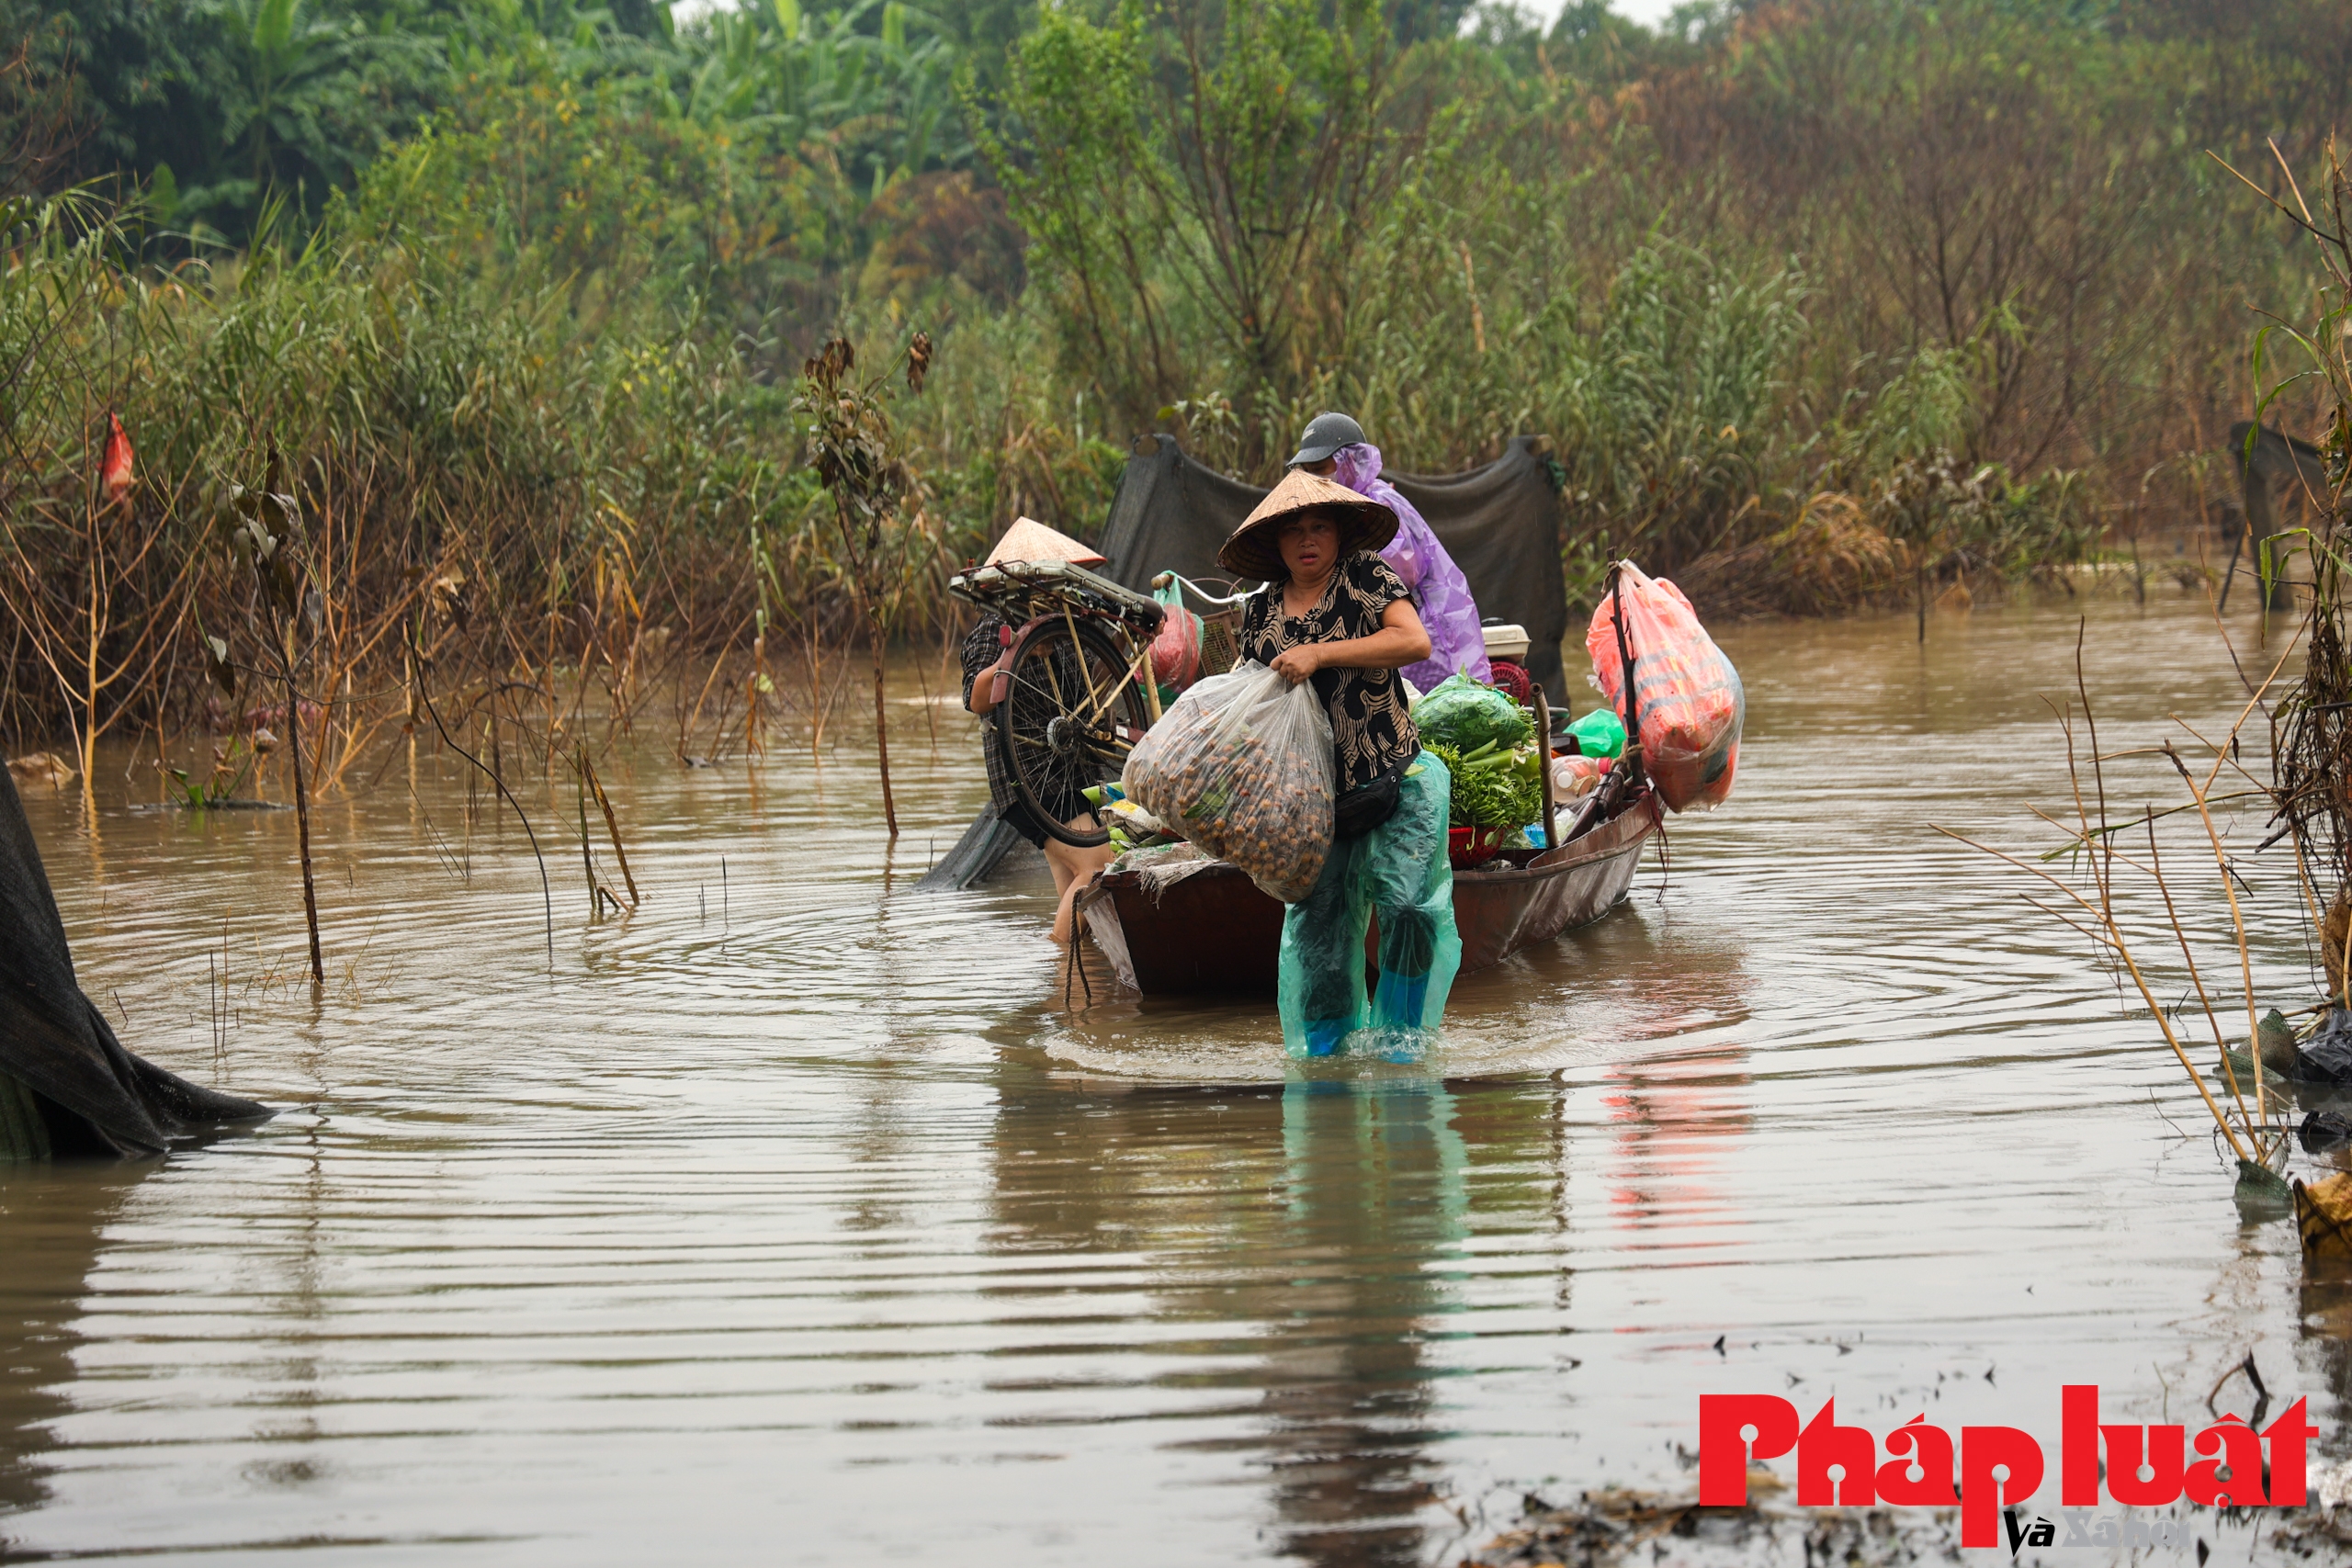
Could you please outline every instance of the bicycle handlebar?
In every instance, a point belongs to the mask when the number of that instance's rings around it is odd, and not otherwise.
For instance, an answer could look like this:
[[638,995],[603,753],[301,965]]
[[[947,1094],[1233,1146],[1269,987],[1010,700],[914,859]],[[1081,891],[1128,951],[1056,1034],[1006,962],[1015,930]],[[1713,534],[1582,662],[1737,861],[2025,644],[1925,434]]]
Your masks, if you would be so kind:
[[1152,585],[1156,589],[1162,589],[1173,583],[1188,591],[1196,598],[1204,604],[1220,608],[1227,607],[1240,603],[1259,590],[1252,589],[1220,597],[1208,592],[1199,584],[1173,571],[1164,571],[1154,577]]

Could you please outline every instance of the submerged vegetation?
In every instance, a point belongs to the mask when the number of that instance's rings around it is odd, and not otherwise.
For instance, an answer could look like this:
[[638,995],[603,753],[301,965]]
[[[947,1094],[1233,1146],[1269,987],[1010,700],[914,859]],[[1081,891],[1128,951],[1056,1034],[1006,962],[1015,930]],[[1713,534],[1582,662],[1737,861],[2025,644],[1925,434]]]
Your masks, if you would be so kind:
[[[711,757],[797,714],[820,745],[849,638],[948,635],[947,572],[1023,512],[1084,536],[1100,526],[1132,434],[1167,430],[1226,469],[1262,480],[1317,408],[1349,407],[1401,469],[1472,465],[1522,431],[1550,434],[1566,507],[1562,570],[1577,594],[1610,557],[1639,551],[1714,611],[1832,611],[1970,575],[2019,581],[2149,536],[2159,552],[2235,527],[2222,433],[2256,400],[2242,348],[2257,311],[2299,318],[2320,274],[2210,149],[2275,193],[2343,121],[2352,86],[2352,16],[2330,4],[1813,1],[1698,6],[1653,33],[1581,0],[1548,27],[1456,0],[950,6],[767,0],[675,25],[661,4],[284,0],[9,7],[18,40],[0,81],[9,249],[0,281],[0,730],[17,743],[120,738],[256,728],[215,667],[258,672],[274,622],[229,541],[241,493],[281,495],[304,590],[301,693],[285,716],[322,791],[338,788],[385,727],[416,723],[422,690],[488,742],[531,712],[546,751],[592,688],[628,723],[647,683],[690,671],[676,750]],[[932,370],[891,412],[905,484],[854,531],[819,477],[806,361],[835,337],[871,365],[894,363],[925,332]],[[2318,405],[2307,382],[2272,401],[2267,418],[2308,434]],[[131,457],[118,486],[106,454],[118,418]]]

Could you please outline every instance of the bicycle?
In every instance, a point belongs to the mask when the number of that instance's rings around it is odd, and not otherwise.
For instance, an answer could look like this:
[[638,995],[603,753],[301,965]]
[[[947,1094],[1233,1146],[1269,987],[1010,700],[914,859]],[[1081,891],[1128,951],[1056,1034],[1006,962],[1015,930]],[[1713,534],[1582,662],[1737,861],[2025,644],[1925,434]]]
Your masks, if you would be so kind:
[[1167,612],[1159,603],[1070,563],[1000,562],[952,576],[948,591],[1002,619],[1001,642],[1011,649],[1002,690],[987,720],[1004,773],[1020,800],[1046,833],[1074,847],[1097,847],[1109,841],[1106,828],[1089,832],[1066,825],[1085,788],[1117,781],[1136,739],[1159,717],[1159,686],[1149,668],[1150,649]]

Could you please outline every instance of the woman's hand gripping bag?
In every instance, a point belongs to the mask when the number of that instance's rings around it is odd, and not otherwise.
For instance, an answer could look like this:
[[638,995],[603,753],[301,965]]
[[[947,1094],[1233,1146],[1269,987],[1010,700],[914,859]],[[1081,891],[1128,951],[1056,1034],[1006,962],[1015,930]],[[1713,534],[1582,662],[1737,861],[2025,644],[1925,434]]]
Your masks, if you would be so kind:
[[1622,657],[1617,634],[1615,604],[1621,597],[1634,664],[1637,726],[1642,764],[1664,803],[1675,812],[1711,809],[1726,799],[1732,788],[1744,716],[1744,691],[1735,670],[1701,625],[1688,600],[1671,581],[1651,579],[1627,562],[1621,567],[1617,593],[1604,593],[1589,626],[1587,644],[1601,690],[1611,705],[1623,710]]
[[1328,715],[1309,682],[1295,686],[1264,665],[1252,661],[1194,683],[1136,743],[1124,765],[1124,794],[1210,855],[1243,869],[1261,890],[1285,904],[1300,902],[1312,890],[1332,844],[1335,789],[1333,743]]

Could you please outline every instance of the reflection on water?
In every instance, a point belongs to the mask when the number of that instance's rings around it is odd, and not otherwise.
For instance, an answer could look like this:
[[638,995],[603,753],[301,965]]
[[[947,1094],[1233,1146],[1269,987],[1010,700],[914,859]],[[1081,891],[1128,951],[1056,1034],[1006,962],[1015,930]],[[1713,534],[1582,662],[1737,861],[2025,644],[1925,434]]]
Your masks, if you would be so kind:
[[[2352,1309],[2301,1279],[2286,1226],[2241,1226],[2187,1085],[2068,937],[2018,901],[2008,873],[1930,831],[1931,822],[2016,842],[2064,785],[2041,697],[2073,685],[2071,617],[1990,612],[1938,623],[1924,651],[1907,622],[1733,629],[1752,705],[1738,795],[1724,813],[1671,824],[1670,862],[1603,922],[1457,986],[1446,1046],[1424,1066],[1286,1064],[1270,1006],[1110,998],[1066,1010],[1042,870],[971,896],[916,895],[909,884],[986,794],[956,716],[904,710],[893,745],[909,837],[887,852],[863,759],[682,771],[649,749],[608,770],[646,906],[591,922],[561,783],[523,781],[557,886],[557,953],[547,959],[537,873],[512,817],[469,812],[464,773],[426,748],[314,818],[331,985],[314,1007],[304,993],[290,819],[105,813],[92,835],[63,800],[29,803],[87,982],[164,1065],[284,1105],[277,1121],[150,1168],[0,1170],[0,1552],[174,1557],[259,1552],[536,1562],[652,1560],[1451,1563],[1530,1488],[1681,1484],[1701,1393],[1771,1392],[1889,1427],[1914,1413],[2054,1430],[2060,1381],[2096,1379],[2109,1408],[2153,1416],[2252,1353],[2278,1406],[2307,1393],[2334,1453]],[[2096,611],[2086,661],[2106,728],[2214,719],[2242,700],[2194,605]],[[2290,888],[2255,817],[2230,822],[2256,898]],[[2303,988],[2301,940],[2281,929],[2256,953],[2266,998]],[[2127,797],[2169,786],[2122,765],[2111,782]]]
[[[1170,1453],[1231,1456],[1266,1477],[1279,1550],[1312,1562],[1414,1564],[1424,1557],[1423,1520],[1442,1470],[1425,1451],[1440,1432],[1424,1345],[1443,1338],[1455,1314],[1473,1184],[1468,1138],[1479,1139],[1491,1161],[1512,1161],[1511,1136],[1551,1127],[1549,1092],[1532,1093],[1533,1116],[1498,1104],[1465,1134],[1455,1096],[1437,1080],[1357,1082],[1326,1079],[1234,1091],[1153,1089],[1072,1091],[1036,1082],[1009,1093],[999,1118],[995,1247],[1069,1255],[1141,1253],[1159,1279],[1151,1317],[1222,1342],[1216,1371],[1187,1371],[1178,1387],[1223,1391],[1227,1430],[1168,1444]],[[1164,1134],[1204,1111],[1216,1118],[1221,1150],[1170,1148]],[[1067,1166],[1082,1158],[1088,1173],[1075,1182]]]
[[0,1272],[0,1551],[7,1547],[9,1517],[39,1506],[51,1498],[40,1457],[51,1446],[52,1426],[69,1411],[76,1320],[105,1225],[136,1176],[134,1169],[92,1164],[11,1171],[0,1190],[0,1227],[5,1227],[6,1266]]
[[1609,1070],[1600,1100],[1617,1134],[1614,1164],[1618,1183],[1611,1194],[1611,1207],[1622,1224],[1653,1237],[1646,1245],[1679,1250],[1669,1225],[1685,1217],[1736,1224],[1739,1207],[1731,1187],[1725,1142],[1736,1142],[1749,1127],[1740,1051],[1696,1052],[1653,1064],[1630,1064]]

